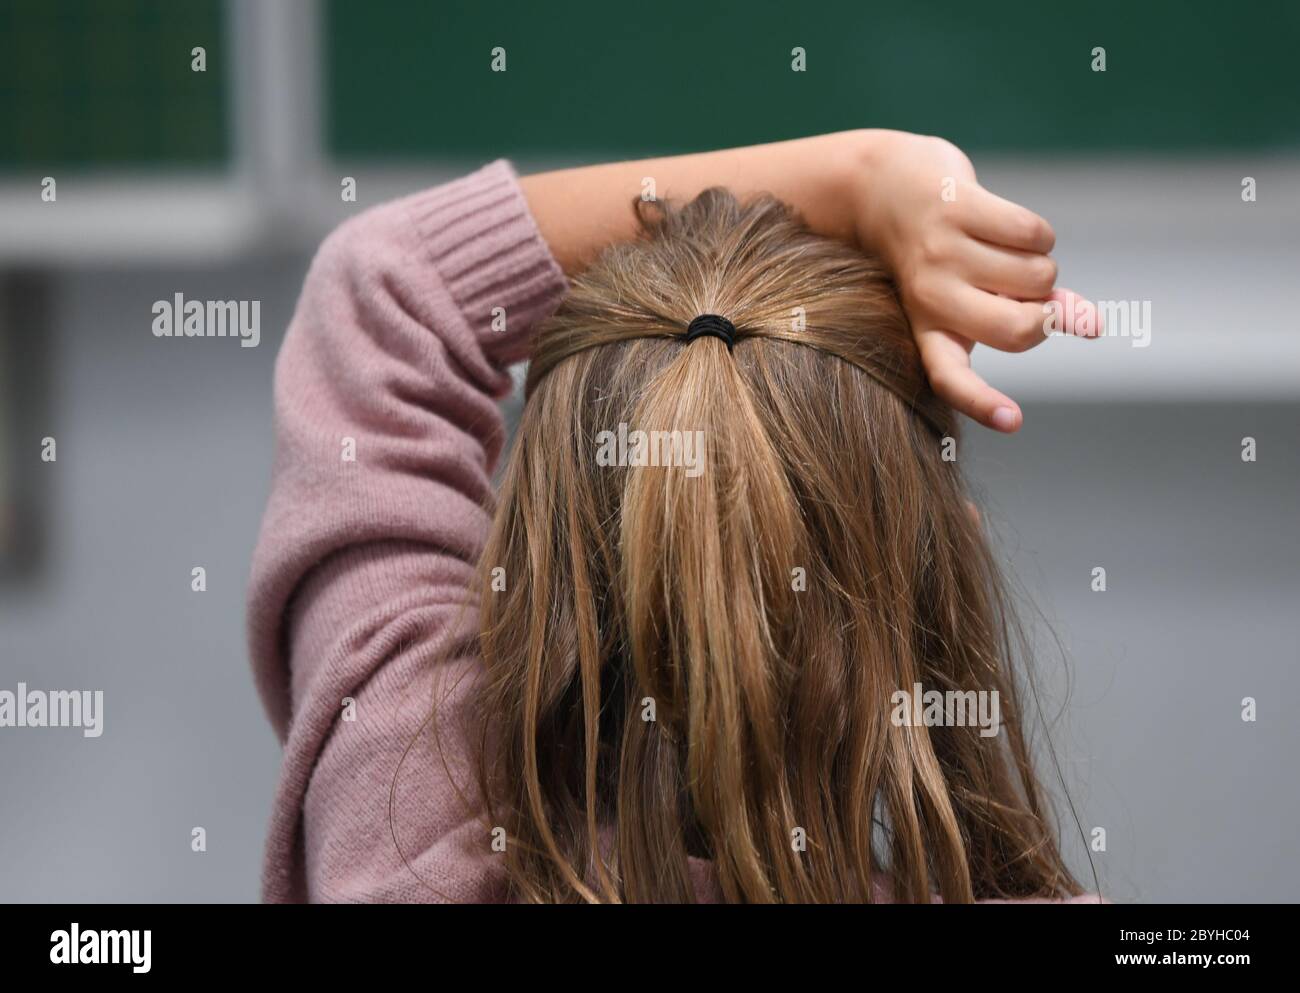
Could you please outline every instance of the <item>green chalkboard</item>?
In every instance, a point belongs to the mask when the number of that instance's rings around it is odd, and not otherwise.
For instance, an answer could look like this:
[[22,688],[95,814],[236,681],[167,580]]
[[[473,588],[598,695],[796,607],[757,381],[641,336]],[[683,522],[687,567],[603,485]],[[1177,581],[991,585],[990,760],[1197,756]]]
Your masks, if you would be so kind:
[[[860,126],[881,126],[941,134],[970,149],[1061,152],[1171,152],[1300,147],[1300,4],[1288,2],[1160,2],[1144,0],[965,2],[846,0],[771,3],[682,0],[580,2],[415,0],[325,0],[324,9],[327,150],[338,158],[433,158],[528,154],[659,153],[754,142]],[[506,72],[491,72],[491,51],[505,48]],[[806,72],[791,71],[792,48],[806,50]],[[1094,47],[1105,48],[1106,72],[1092,70]]]
[[[221,0],[1,0],[0,5],[0,172],[46,171],[69,167],[105,169],[221,166],[229,154],[225,73],[225,28]],[[206,48],[206,72],[191,71],[191,50],[196,47]]]

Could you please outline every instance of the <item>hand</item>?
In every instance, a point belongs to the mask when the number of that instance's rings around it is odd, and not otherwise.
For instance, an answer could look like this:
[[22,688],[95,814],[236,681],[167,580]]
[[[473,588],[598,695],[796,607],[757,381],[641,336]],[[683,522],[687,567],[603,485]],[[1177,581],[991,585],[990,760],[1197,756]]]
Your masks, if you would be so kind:
[[[1046,300],[1061,303],[1063,330],[1073,334],[1081,305],[1065,306],[1067,290],[1054,288],[1058,268],[1050,256],[1056,238],[1049,224],[1034,212],[990,193],[979,185],[969,159],[954,145],[940,138],[885,131],[870,131],[863,142],[865,166],[852,192],[858,243],[882,258],[894,275],[932,387],[947,403],[988,427],[1009,433],[1018,430],[1023,418],[1018,404],[991,387],[971,368],[970,353],[976,342],[1011,353],[1027,350],[1045,340]],[[1086,336],[1101,332],[1095,306],[1084,303],[1092,312]]]

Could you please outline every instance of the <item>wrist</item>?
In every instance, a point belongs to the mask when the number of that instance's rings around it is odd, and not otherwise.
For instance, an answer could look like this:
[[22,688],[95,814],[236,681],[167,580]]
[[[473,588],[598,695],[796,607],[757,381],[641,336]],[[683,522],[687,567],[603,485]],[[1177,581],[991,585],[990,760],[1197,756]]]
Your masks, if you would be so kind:
[[[787,199],[799,212],[810,228],[818,234],[844,241],[861,248],[858,218],[864,189],[870,185],[870,172],[876,161],[880,132],[861,129],[827,134],[790,143],[791,150],[798,150],[799,159],[782,166],[784,183],[789,186]],[[784,191],[773,189],[779,195]]]
[[842,167],[844,187],[841,201],[844,209],[851,219],[854,243],[860,250],[878,255],[883,254],[885,236],[883,210],[890,198],[881,196],[880,186],[891,144],[900,132],[878,129],[863,129],[847,133],[845,163]]

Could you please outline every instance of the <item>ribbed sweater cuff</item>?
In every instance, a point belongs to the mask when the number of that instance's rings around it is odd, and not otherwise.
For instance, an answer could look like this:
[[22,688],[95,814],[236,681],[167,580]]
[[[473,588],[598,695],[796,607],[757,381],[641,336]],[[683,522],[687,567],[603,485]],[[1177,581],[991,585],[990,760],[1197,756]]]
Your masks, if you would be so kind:
[[544,241],[530,212],[511,164],[499,159],[468,175],[410,198],[409,208],[430,258],[490,360],[500,368],[526,358],[536,324],[553,313],[568,286],[565,276]]

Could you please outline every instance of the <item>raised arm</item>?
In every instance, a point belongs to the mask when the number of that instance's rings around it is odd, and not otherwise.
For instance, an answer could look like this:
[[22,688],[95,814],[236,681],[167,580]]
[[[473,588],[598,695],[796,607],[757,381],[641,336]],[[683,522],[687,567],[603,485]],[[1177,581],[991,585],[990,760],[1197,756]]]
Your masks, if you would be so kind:
[[[499,161],[461,180],[367,211],[344,224],[323,243],[311,266],[277,362],[275,386],[277,449],[273,486],[254,560],[249,596],[249,641],[258,685],[285,752],[264,868],[264,896],[269,900],[481,900],[493,897],[489,839],[462,803],[456,787],[466,775],[462,743],[448,734],[445,757],[432,750],[421,726],[430,713],[436,666],[471,669],[474,660],[448,648],[489,522],[492,468],[505,439],[497,401],[511,387],[506,365],[524,355],[533,325],[556,306],[567,284],[537,230],[510,167]],[[468,684],[442,707],[445,725],[456,726]],[[408,745],[413,747],[398,777],[398,765]],[[390,789],[395,789],[394,818],[389,818]]]
[[[952,406],[988,427],[1012,433],[1023,421],[1015,401],[991,387],[971,369],[969,353],[976,342],[1004,351],[1022,351],[1044,340],[1044,301],[1065,299],[1066,290],[1055,291],[1054,234],[1045,219],[980,187],[969,159],[951,143],[938,138],[881,130],[859,130],[749,147],[564,170],[524,178],[523,188],[546,241],[568,274],[580,270],[607,244],[635,236],[635,220],[627,205],[639,194],[684,201],[709,186],[726,186],[738,195],[769,191],[797,208],[813,231],[851,242],[880,256],[894,274],[932,386]],[[1074,331],[1074,312],[1064,314],[1065,330]]]

